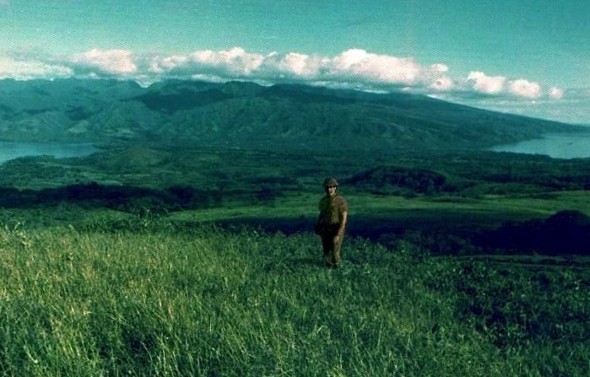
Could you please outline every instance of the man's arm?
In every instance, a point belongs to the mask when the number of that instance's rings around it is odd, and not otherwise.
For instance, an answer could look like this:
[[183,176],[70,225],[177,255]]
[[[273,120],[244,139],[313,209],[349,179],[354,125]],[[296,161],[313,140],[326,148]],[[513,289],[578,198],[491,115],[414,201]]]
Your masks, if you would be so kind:
[[344,211],[346,212],[342,212],[341,216],[341,220],[337,235],[337,237],[342,237],[344,234],[345,228],[346,228],[348,212]]

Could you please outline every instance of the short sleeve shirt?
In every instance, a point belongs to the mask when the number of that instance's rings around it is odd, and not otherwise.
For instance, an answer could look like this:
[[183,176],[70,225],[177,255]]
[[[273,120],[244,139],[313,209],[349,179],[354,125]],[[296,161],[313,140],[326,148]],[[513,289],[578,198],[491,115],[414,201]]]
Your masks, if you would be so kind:
[[346,200],[342,197],[338,195],[331,197],[326,195],[320,200],[319,204],[320,218],[320,222],[327,224],[339,224],[342,219],[342,215],[344,212],[348,212],[348,204]]

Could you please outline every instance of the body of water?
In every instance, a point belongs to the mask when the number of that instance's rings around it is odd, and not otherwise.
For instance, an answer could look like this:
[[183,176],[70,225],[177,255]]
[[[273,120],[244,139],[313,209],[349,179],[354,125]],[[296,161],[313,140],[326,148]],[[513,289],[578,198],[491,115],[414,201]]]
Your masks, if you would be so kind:
[[490,150],[500,152],[508,152],[528,154],[535,154],[546,155],[555,158],[569,159],[576,158],[590,158],[590,131],[589,133],[573,134],[549,134],[540,139],[531,140],[513,144],[496,146]]
[[43,155],[52,156],[56,158],[79,157],[88,155],[98,151],[98,149],[91,144],[87,143],[70,143],[48,142],[14,142],[0,141],[0,164],[16,158],[28,156],[41,156]]

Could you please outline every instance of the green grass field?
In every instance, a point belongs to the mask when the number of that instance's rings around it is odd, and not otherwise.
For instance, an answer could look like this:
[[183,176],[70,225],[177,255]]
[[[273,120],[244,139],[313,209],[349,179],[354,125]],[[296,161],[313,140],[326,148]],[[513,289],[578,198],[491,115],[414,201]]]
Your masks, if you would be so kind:
[[486,261],[445,257],[429,257],[421,247],[401,240],[393,250],[360,238],[349,238],[345,244],[343,269],[326,270],[321,263],[318,239],[310,233],[272,234],[249,228],[230,231],[207,225],[181,226],[167,219],[129,219],[104,215],[78,224],[28,229],[17,224],[0,229],[0,346],[0,374],[8,376],[511,376],[586,376],[590,373],[589,278],[587,269],[510,269]]
[[[492,196],[481,198],[442,197],[428,197],[406,198],[398,196],[383,196],[354,193],[346,193],[346,188],[342,188],[342,193],[347,199],[350,205],[350,216],[389,216],[396,219],[400,213],[422,212],[415,217],[423,217],[424,213],[469,213],[494,215],[498,220],[511,219],[524,219],[547,216],[564,209],[575,209],[590,214],[590,193],[586,191],[571,191],[557,192],[547,199],[532,198],[528,196],[515,197]],[[251,204],[237,203],[236,207],[229,203],[222,207],[202,209],[193,212],[189,211],[179,212],[176,218],[197,217],[202,221],[249,217],[265,217],[269,216],[294,218],[305,216],[314,215],[317,210],[317,203],[323,194],[320,186],[317,193],[292,194],[278,200],[274,203]]]

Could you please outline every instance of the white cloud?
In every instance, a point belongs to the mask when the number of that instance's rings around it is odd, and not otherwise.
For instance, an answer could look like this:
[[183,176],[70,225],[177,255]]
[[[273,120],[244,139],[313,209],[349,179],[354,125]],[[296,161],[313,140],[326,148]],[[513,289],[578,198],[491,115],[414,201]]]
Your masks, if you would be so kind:
[[139,70],[145,70],[145,74],[156,76],[155,78],[164,79],[168,77],[187,79],[197,77],[201,79],[211,77],[214,81],[238,79],[249,79],[256,80],[261,66],[264,62],[266,57],[264,55],[246,52],[244,49],[236,47],[229,50],[216,51],[208,50],[200,50],[187,55],[153,55],[149,57],[140,56],[136,56],[135,60]]
[[254,74],[260,67],[264,61],[264,56],[259,54],[249,53],[241,48],[236,47],[229,50],[219,51],[217,52],[209,50],[201,51],[196,51],[189,56],[189,62],[196,64],[197,69],[200,66],[221,69],[231,74],[248,76]]
[[368,52],[362,49],[350,49],[334,56],[309,55],[297,52],[260,54],[249,52],[239,46],[225,51],[200,50],[187,54],[137,54],[129,50],[115,49],[108,50],[94,49],[81,53],[68,56],[51,56],[37,52],[29,52],[25,55],[0,57],[0,77],[11,77],[21,79],[63,77],[118,77],[124,79],[134,79],[144,85],[169,78],[209,80],[213,81],[248,80],[266,84],[290,82],[298,82],[342,88],[354,88],[373,91],[404,90],[428,94],[447,94],[457,96],[464,96],[472,93],[512,100],[519,99],[560,99],[568,94],[556,86],[544,89],[541,84],[521,78],[513,80],[501,75],[492,75],[479,71],[473,71],[463,78],[452,77],[450,67],[440,62],[428,65],[422,64],[412,57],[399,57]]
[[26,80],[38,78],[43,78],[70,77],[74,72],[67,66],[31,60],[24,61],[7,57],[0,57],[0,79],[10,78],[20,80]]
[[357,78],[369,83],[404,85],[412,85],[417,83],[421,79],[422,67],[412,58],[400,58],[392,56],[372,54],[360,49],[352,49],[346,51],[330,60],[329,67],[331,75],[335,77],[353,78]]
[[438,63],[437,64],[433,64],[431,67],[432,71],[441,73],[445,73],[449,71],[449,67],[447,65]]
[[320,75],[321,69],[325,62],[321,58],[298,53],[291,52],[283,56],[276,54],[276,53],[269,57],[266,61],[267,66],[270,71],[274,71],[283,76],[291,76],[309,78],[315,78]]
[[296,81],[321,82],[327,85],[371,88],[376,87],[390,86],[394,87],[421,86],[447,90],[452,86],[452,80],[445,75],[449,68],[443,64],[436,64],[429,67],[423,67],[412,58],[401,58],[390,56],[373,54],[359,49],[351,49],[333,57],[325,57],[292,52],[281,54],[274,52],[266,55],[251,53],[237,47],[229,50],[215,51],[208,50],[196,51],[188,55],[152,56],[146,64],[136,63],[140,66],[146,65],[148,71],[158,76],[189,77],[196,75],[214,76],[219,78],[234,79],[246,79],[272,82],[292,80]]
[[438,92],[444,92],[453,90],[455,87],[455,82],[452,78],[447,75],[449,68],[447,65],[438,63],[430,66],[427,75],[426,83],[429,83],[428,87]]
[[443,76],[434,81],[430,86],[430,88],[435,90],[438,91],[449,91],[453,88],[454,84],[453,80],[449,77]]
[[151,73],[159,74],[164,73],[173,69],[178,66],[183,65],[188,61],[188,57],[181,55],[172,55],[163,58],[156,56],[149,58],[148,68]]
[[564,92],[561,88],[551,87],[546,90],[544,90],[541,84],[520,78],[521,79],[510,80],[506,77],[500,75],[496,76],[492,76],[480,71],[471,71],[464,81],[465,90],[492,96],[505,97],[520,98],[529,100],[542,98],[544,97],[555,100],[563,98]]
[[105,50],[94,49],[81,54],[75,54],[71,60],[73,64],[88,68],[95,68],[107,74],[122,75],[134,74],[137,70],[137,67],[134,61],[133,52],[126,50]]
[[521,97],[534,99],[542,96],[542,92],[540,84],[523,79],[518,79],[509,83],[509,91],[513,94]]
[[468,74],[467,81],[471,84],[473,89],[477,92],[487,94],[498,94],[505,90],[504,89],[506,81],[506,78],[502,76],[489,76],[482,72],[477,71],[473,71]]
[[560,99],[562,98],[564,94],[564,90],[556,87],[551,87],[549,90],[549,94],[550,98],[555,99]]

